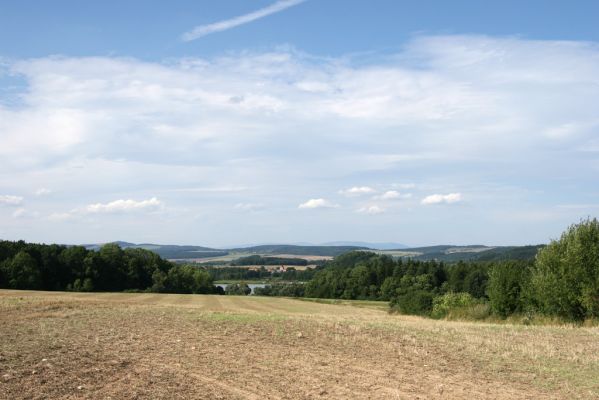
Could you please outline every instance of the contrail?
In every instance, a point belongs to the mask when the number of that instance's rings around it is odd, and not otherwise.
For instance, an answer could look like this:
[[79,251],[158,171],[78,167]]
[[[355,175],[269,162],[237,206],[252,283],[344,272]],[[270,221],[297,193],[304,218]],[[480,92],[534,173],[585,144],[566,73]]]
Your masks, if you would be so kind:
[[247,14],[210,24],[202,25],[196,27],[190,31],[183,34],[181,39],[184,41],[191,41],[202,37],[212,33],[224,31],[253,21],[284,10],[304,2],[305,0],[280,0],[273,4],[266,7]]

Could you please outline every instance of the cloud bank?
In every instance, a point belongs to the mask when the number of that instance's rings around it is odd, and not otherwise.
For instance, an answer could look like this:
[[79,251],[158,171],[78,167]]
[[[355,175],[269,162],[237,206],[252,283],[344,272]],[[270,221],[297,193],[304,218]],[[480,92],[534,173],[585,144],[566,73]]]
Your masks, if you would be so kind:
[[[490,243],[546,241],[547,231],[557,235],[568,224],[596,209],[556,207],[565,204],[596,204],[598,161],[599,47],[596,43],[530,40],[481,36],[432,36],[415,38],[395,54],[320,58],[289,48],[224,55],[207,59],[191,58],[154,62],[118,57],[48,57],[13,61],[5,68],[24,82],[19,103],[0,100],[0,177],[3,206],[18,206],[27,195],[27,209],[44,217],[91,205],[97,215],[116,209],[135,209],[137,202],[158,208],[157,201],[174,210],[160,219],[139,216],[135,225],[70,225],[38,221],[13,223],[10,207],[0,207],[0,224],[4,238],[20,238],[24,236],[67,243],[82,240],[114,240],[118,233],[147,240],[165,237],[170,242],[210,242],[247,242],[246,235],[264,235],[255,241],[327,241],[371,229],[354,210],[369,206],[363,200],[385,201],[386,218],[376,227],[384,239],[401,241],[404,234],[421,243],[441,242],[455,233],[436,228],[441,225],[455,226],[455,221],[476,220],[461,232],[464,242],[487,238]],[[298,204],[316,208],[321,204],[339,205],[338,212],[319,215],[318,221],[309,220],[311,213],[298,212]],[[456,207],[451,216],[442,213],[442,208],[424,206],[459,201],[459,193],[468,193],[468,209]],[[261,204],[261,213],[232,212],[237,204]],[[533,226],[523,218],[507,221],[506,216],[528,215],[531,210],[541,211]],[[52,196],[28,196],[51,183]],[[292,224],[298,228],[290,232],[281,228]],[[402,198],[406,189],[413,198]],[[319,197],[305,201],[313,192]],[[109,198],[120,202],[97,202]],[[433,226],[435,238],[428,237]]]

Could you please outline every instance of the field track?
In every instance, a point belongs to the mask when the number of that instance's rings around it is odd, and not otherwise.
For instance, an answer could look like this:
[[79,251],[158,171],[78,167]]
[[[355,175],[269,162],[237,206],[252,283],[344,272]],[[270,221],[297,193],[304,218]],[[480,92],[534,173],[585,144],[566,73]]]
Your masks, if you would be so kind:
[[599,328],[559,326],[524,326],[438,321],[387,314],[381,303],[361,302],[339,305],[280,298],[150,294],[41,292],[0,290],[0,399],[332,399],[525,398],[599,398]]

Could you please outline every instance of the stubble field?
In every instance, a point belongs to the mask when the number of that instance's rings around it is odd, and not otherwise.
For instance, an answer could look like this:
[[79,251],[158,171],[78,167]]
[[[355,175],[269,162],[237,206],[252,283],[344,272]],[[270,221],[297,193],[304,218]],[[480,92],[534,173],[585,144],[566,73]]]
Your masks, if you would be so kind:
[[386,314],[383,304],[364,302],[333,304],[278,298],[191,295],[34,292],[1,290],[0,295],[0,399],[338,399],[489,398],[599,398],[599,328],[560,326],[526,326],[440,321]]

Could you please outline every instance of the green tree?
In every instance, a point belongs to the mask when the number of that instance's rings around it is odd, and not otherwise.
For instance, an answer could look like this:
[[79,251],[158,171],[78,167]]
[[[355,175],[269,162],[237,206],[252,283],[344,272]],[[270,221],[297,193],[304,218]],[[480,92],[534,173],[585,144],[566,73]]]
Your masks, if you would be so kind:
[[225,290],[225,294],[230,295],[249,295],[251,292],[251,288],[245,283],[237,283],[228,285],[227,286]]
[[532,273],[531,284],[531,293],[541,312],[550,315],[554,315],[573,320],[582,320],[586,318],[599,317],[599,222],[595,218],[584,220],[577,224],[571,225],[561,236],[559,240],[554,240],[546,247],[539,251]]
[[39,289],[42,284],[42,277],[36,261],[30,254],[24,251],[19,251],[14,257],[10,263],[8,263],[6,272],[9,287],[17,289]]
[[491,308],[494,313],[500,316],[505,317],[515,312],[522,311],[525,305],[524,294],[530,278],[530,264],[525,262],[510,261],[508,262],[502,262],[493,266],[490,270],[487,291]]

